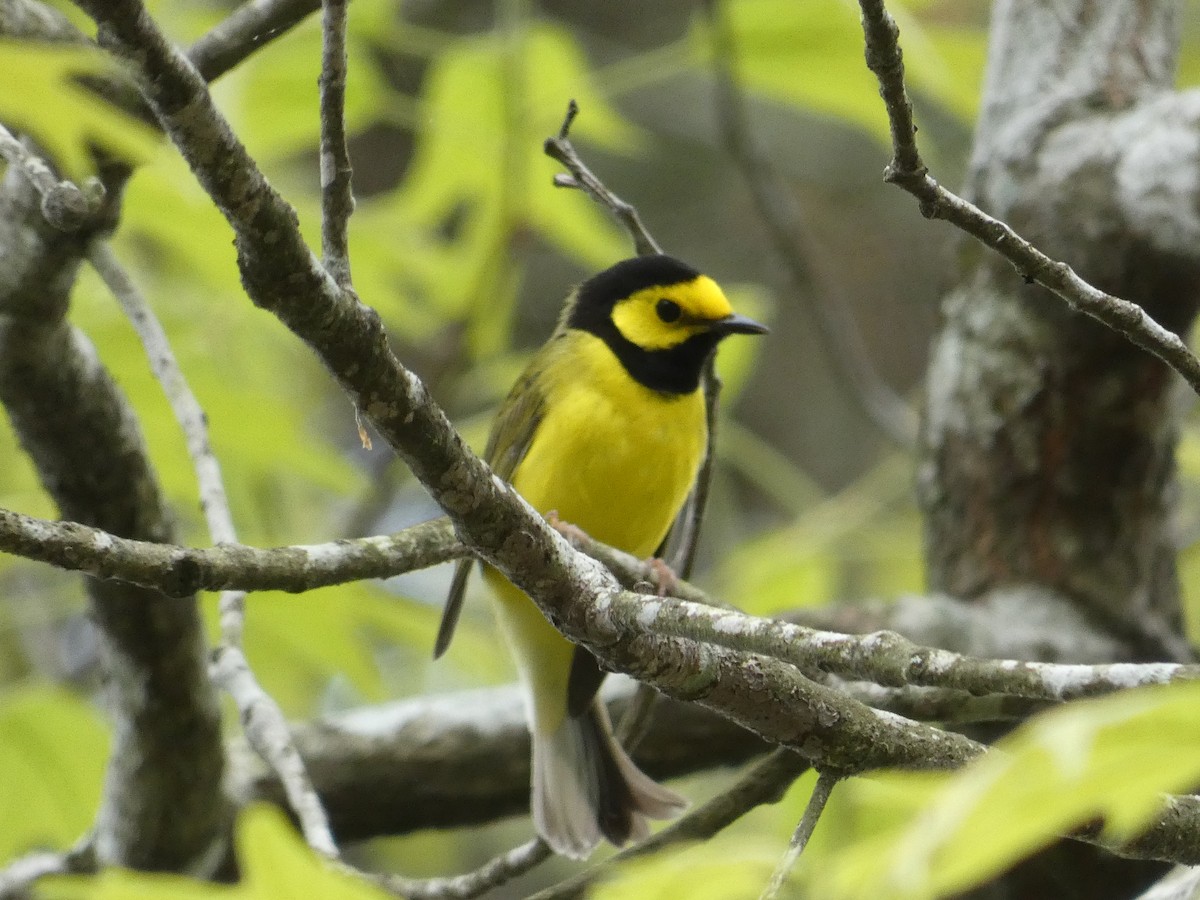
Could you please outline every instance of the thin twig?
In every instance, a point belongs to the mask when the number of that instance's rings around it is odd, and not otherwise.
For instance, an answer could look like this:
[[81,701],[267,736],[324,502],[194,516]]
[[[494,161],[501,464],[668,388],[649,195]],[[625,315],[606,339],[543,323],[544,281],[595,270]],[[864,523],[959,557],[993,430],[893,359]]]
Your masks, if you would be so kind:
[[[721,13],[722,0],[704,0],[713,47],[717,117],[728,152],[742,174],[761,219],[792,279],[796,296],[805,299],[831,359],[844,378],[860,408],[884,435],[903,448],[913,447],[916,437],[916,416],[911,406],[882,379],[835,281],[820,264],[820,254],[814,252],[811,231],[788,185],[754,140],[745,97],[737,73],[737,53],[730,23]],[[805,284],[813,285],[811,290],[803,290]]]
[[558,135],[546,139],[543,145],[544,153],[561,163],[571,174],[555,176],[554,182],[556,186],[581,190],[595,201],[610,211],[621,223],[632,237],[638,255],[662,254],[661,248],[642,223],[636,209],[611,192],[591,171],[581,160],[569,139],[570,128],[579,111],[578,104],[573,99],[568,102],[568,109]]
[[35,852],[9,862],[0,872],[0,900],[21,900],[29,896],[30,888],[34,882],[46,877],[58,875],[79,875],[92,874],[98,869],[93,836],[89,833],[70,849],[62,852]]
[[81,187],[68,180],[58,178],[49,165],[2,125],[0,125],[0,156],[10,165],[20,169],[41,197],[41,211],[46,220],[54,227],[63,232],[74,232],[90,223],[97,212],[102,208],[105,195],[104,187],[98,179],[91,178]]
[[[331,859],[339,854],[324,810],[292,740],[287,723],[276,702],[263,689],[251,671],[242,649],[245,612],[245,592],[224,591],[219,602],[222,643],[214,652],[212,675],[237,703],[248,742],[279,777],[309,845]],[[177,363],[164,330],[144,298],[106,244],[98,241],[90,249],[89,260],[118,300],[139,335],[156,376],[183,431],[199,484],[201,500],[211,537],[218,544],[234,543],[237,537],[218,462],[211,448],[205,414]]]
[[747,813],[762,805],[778,802],[793,782],[810,767],[803,757],[791,750],[778,748],[756,764],[730,788],[647,839],[616,854],[601,864],[592,867],[574,877],[534,895],[530,900],[564,900],[583,896],[587,888],[601,879],[624,861],[660,851],[676,844],[698,842],[711,838]]
[[215,682],[229,694],[237,706],[247,742],[276,774],[298,819],[306,842],[313,850],[330,859],[337,859],[339,854],[327,816],[291,736],[288,724],[278,704],[261,686],[251,670],[239,643],[244,622],[244,593],[228,592],[222,596],[220,613],[223,642],[213,652],[212,676]]
[[767,886],[761,895],[759,900],[773,900],[778,897],[783,887],[784,882],[805,848],[827,803],[831,793],[841,776],[827,771],[821,771],[802,817],[792,837],[788,850],[781,860]]
[[523,875],[554,855],[549,846],[539,838],[535,838],[489,861],[475,871],[459,876],[421,880],[410,879],[392,875],[366,876],[391,892],[408,900],[468,900]]
[[211,81],[233,68],[253,53],[284,34],[321,6],[321,0],[246,0],[217,25],[199,39],[188,51],[189,58],[206,81]]
[[679,520],[675,551],[670,561],[671,568],[681,579],[689,579],[692,575],[699,545],[699,530],[707,507],[716,460],[716,445],[719,422],[718,418],[722,383],[716,371],[714,358],[709,358],[704,370],[702,380],[705,402],[707,428],[705,454],[694,486]]
[[74,522],[40,519],[0,508],[0,551],[70,570],[159,590],[168,596],[183,597],[201,590],[276,590],[294,593],[365,579],[386,578],[460,558],[467,552],[455,536],[449,521],[444,518],[420,524],[393,534],[315,544],[264,549],[231,543],[203,549],[121,538],[109,532]]
[[206,416],[180,369],[165,331],[146,300],[105,241],[96,241],[88,251],[89,261],[120,305],[138,334],[155,377],[159,381],[180,426],[196,473],[201,506],[213,543],[236,543],[237,537],[219,465],[210,443]]
[[884,178],[918,198],[920,211],[926,218],[946,220],[1009,260],[1027,282],[1041,285],[1078,311],[1086,313],[1154,355],[1180,374],[1194,391],[1200,395],[1200,361],[1181,338],[1155,321],[1138,305],[1103,292],[1080,277],[1070,266],[1045,255],[1011,228],[945,188],[929,175],[915,142],[916,127],[905,83],[898,28],[881,0],[860,0],[868,66],[877,78],[888,115],[893,147],[893,158],[885,170]]
[[352,288],[348,241],[348,222],[354,208],[352,188],[352,172],[346,138],[344,113],[347,71],[346,37],[347,17],[347,0],[324,0],[322,69],[319,81],[321,134],[320,149],[320,172],[322,192],[322,248],[324,265],[340,287],[346,291]]

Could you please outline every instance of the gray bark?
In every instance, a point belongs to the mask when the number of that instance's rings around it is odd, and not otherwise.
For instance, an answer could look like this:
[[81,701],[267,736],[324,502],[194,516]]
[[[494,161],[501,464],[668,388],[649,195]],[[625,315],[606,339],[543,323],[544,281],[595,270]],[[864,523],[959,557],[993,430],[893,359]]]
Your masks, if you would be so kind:
[[[956,281],[943,300],[943,317],[927,376],[917,493],[925,516],[926,554],[932,587],[967,600],[979,600],[1012,586],[1032,585],[1056,593],[1123,644],[1122,658],[1185,657],[1172,525],[1178,380],[1161,362],[1024,279],[1006,262],[966,241],[958,252]],[[1194,320],[1200,286],[1200,218],[1197,214],[1200,96],[1171,93],[1179,34],[1175,2],[1000,0],[994,5],[988,73],[966,189],[967,197],[1099,288],[1138,304],[1165,327],[1183,334]],[[986,897],[1129,897],[1156,874],[1061,844],[971,896]]]
[[[0,194],[0,398],[21,443],[63,516],[129,537],[150,541],[172,541],[173,531],[134,416],[85,337],[65,321],[70,292],[89,241],[110,224],[116,205],[76,234],[57,231],[42,216],[39,197],[17,167],[9,167]],[[88,580],[90,612],[99,628],[106,666],[106,692],[114,730],[113,750],[95,832],[97,856],[102,862],[138,868],[182,871],[222,847],[227,815],[220,788],[224,757],[215,695],[207,677],[206,650],[194,596],[174,601],[159,593],[119,583]],[[115,203],[123,174],[110,172],[110,199]]]
[[[1161,362],[1022,279],[1009,265],[972,245],[963,244],[956,283],[947,296],[928,374],[919,495],[926,518],[927,553],[932,586],[963,598],[975,598],[1008,584],[1033,584],[1058,591],[1126,644],[1131,657],[1161,657],[1177,650],[1180,615],[1171,514],[1175,490],[1173,401],[1177,380]],[[1177,333],[1186,330],[1195,315],[1200,276],[1200,221],[1196,209],[1199,96],[1170,93],[1177,41],[1174,3],[1040,2],[1004,0],[995,6],[988,78],[968,184],[970,198],[1104,290],[1140,304],[1157,320]]]

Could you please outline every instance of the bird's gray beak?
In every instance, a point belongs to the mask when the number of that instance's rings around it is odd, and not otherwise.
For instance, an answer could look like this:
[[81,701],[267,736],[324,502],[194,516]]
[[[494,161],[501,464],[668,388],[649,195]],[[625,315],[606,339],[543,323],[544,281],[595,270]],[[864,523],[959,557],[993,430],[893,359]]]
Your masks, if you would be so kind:
[[713,325],[713,330],[724,336],[730,334],[764,334],[770,332],[768,327],[745,316],[735,313],[717,321]]

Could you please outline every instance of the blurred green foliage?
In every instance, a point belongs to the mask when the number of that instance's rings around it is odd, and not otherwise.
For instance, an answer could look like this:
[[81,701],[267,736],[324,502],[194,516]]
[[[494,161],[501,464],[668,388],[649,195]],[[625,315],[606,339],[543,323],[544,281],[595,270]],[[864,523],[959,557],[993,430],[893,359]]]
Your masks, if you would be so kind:
[[839,817],[853,818],[859,827],[841,835],[844,841],[836,851],[806,866],[814,896],[833,899],[885,896],[899,900],[926,900],[952,896],[991,877],[1062,835],[1103,817],[1106,838],[1116,844],[1133,837],[1164,805],[1164,793],[1186,792],[1200,777],[1200,761],[1192,751],[1200,737],[1200,684],[1180,683],[1075,703],[1038,716],[997,743],[996,750],[958,773],[896,773],[876,775],[844,785],[843,808],[821,824],[837,829]]
[[182,876],[152,875],[121,870],[111,870],[96,878],[49,878],[38,893],[49,900],[217,900],[283,900],[319,897],[323,900],[380,900],[392,895],[341,872],[315,857],[278,809],[262,805],[248,807],[241,813],[237,828],[237,855],[242,877],[236,886],[202,884]]
[[[505,1],[495,22],[443,29],[406,21],[392,0],[357,0],[350,6],[348,121],[359,166],[397,170],[387,186],[360,198],[350,231],[356,289],[385,318],[402,358],[414,364],[479,448],[492,409],[548,326],[572,280],[630,253],[625,235],[580,193],[556,188],[540,142],[558,130],[569,97],[583,108],[572,135],[609,184],[638,205],[662,174],[645,161],[673,153],[667,168],[690,169],[715,141],[707,129],[687,130],[693,111],[672,90],[711,80],[712,34],[699,16],[655,43],[632,33],[626,46],[573,30],[569,22]],[[0,122],[33,135],[69,175],[86,175],[92,143],[137,162],[114,247],[150,299],[207,414],[243,541],[261,545],[332,540],[382,493],[388,513],[371,518],[370,528],[396,527],[432,513],[406,478],[359,448],[353,411],[303,345],[241,294],[230,230],[168,143],[86,94],[73,77],[110,68],[98,53],[0,41]],[[797,896],[894,896],[898,878],[917,896],[933,896],[983,877],[1063,828],[1103,811],[1128,827],[1147,811],[1150,797],[1196,778],[1186,688],[1080,706],[1014,736],[1005,755],[955,777],[881,777],[842,784],[796,879]],[[708,585],[756,614],[871,595],[885,597],[922,587],[920,536],[911,496],[911,458],[884,450],[851,481],[831,486],[761,435],[760,424],[727,415],[710,521]],[[470,610],[448,658],[432,670],[428,661],[441,582],[405,581],[404,594],[376,583],[330,588],[301,597],[265,593],[249,600],[247,651],[266,687],[296,718],[341,705],[505,678],[509,666],[482,617]],[[0,594],[38,599],[36,622],[16,602],[0,605],[5,651],[25,657],[0,698],[0,860],[37,845],[65,847],[86,829],[96,808],[107,741],[100,720],[82,695],[46,685],[63,674],[33,650],[80,617],[79,589],[33,566],[0,556]],[[807,123],[817,144],[846,129],[877,143],[886,137],[886,118],[863,60],[856,5],[845,0],[733,0],[723,10],[737,49],[737,70],[758,110]],[[320,32],[315,16],[220,80],[214,95],[254,157],[297,208],[306,236],[318,243],[317,90]],[[702,848],[628,866],[598,897],[753,896],[782,853],[812,785],[806,778],[777,806],[758,810]],[[114,872],[92,882],[56,882],[46,897],[375,896],[317,864],[275,812],[250,809],[238,833],[248,880],[235,890]],[[95,276],[85,270],[75,293],[71,320],[91,338],[139,413],[148,446],[188,543],[206,543],[185,446],[133,333]],[[922,108],[967,129],[977,107],[985,54],[984,3],[889,2],[901,26],[912,87]],[[53,511],[7,428],[0,430],[0,505],[39,516]],[[465,866],[503,848],[438,834],[388,842],[387,861],[416,871],[437,845],[448,866]],[[185,44],[222,17],[219,3],[149,3],[167,33]],[[760,348],[747,340],[722,351],[726,409],[753,387]],[[738,309],[772,322],[793,311],[764,279],[726,285]],[[680,216],[695,235],[680,252],[704,246],[723,220],[693,215],[695,197],[676,195],[658,207],[660,222]],[[1194,427],[1185,436],[1181,467],[1188,485],[1200,484],[1200,441]],[[1200,596],[1200,556],[1193,545],[1181,557],[1187,597]],[[1200,71],[1197,35],[1189,24],[1180,80],[1192,84]],[[729,207],[749,205],[723,183],[690,185]],[[819,438],[841,424],[820,419],[804,426]],[[743,236],[732,228],[717,239],[737,254]],[[633,100],[664,98],[650,115]],[[920,842],[922,870],[907,871]],[[414,90],[399,72],[419,70]],[[531,259],[557,259],[536,274]]]

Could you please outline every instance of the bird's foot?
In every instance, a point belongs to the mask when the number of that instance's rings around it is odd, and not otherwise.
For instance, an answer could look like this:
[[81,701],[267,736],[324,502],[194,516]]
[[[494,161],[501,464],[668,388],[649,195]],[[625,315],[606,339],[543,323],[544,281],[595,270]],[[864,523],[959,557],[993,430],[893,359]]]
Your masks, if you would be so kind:
[[547,523],[571,543],[578,545],[587,543],[590,539],[586,532],[577,526],[560,519],[556,508],[547,512],[544,517]]
[[679,578],[672,568],[663,560],[657,557],[653,557],[647,560],[646,564],[654,573],[657,586],[657,596],[662,597],[676,594],[680,582]]

